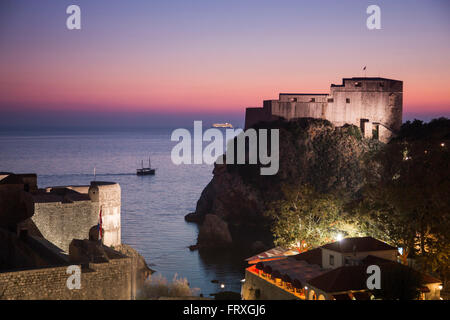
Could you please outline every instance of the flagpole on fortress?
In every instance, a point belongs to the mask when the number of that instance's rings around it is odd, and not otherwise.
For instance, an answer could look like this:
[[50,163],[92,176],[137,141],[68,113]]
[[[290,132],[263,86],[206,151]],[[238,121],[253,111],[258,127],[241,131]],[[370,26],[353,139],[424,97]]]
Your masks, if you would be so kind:
[[367,76],[366,71],[367,67],[365,65],[363,69],[364,71],[364,76],[366,79]]

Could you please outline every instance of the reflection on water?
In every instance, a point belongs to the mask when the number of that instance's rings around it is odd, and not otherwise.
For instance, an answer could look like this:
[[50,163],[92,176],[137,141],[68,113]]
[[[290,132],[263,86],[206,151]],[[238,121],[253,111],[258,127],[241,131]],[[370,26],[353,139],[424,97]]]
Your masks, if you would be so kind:
[[[170,152],[175,143],[170,141],[170,129],[117,134],[113,132],[91,133],[78,132],[73,134],[24,135],[19,136],[7,135],[0,136],[0,171],[10,171],[19,173],[34,172],[38,174],[38,187],[89,184],[94,178],[93,173],[95,167],[97,180],[113,181],[119,183],[122,189],[122,241],[136,248],[156,270],[171,280],[175,273],[188,279],[192,287],[199,287],[205,296],[220,290],[218,284],[210,281],[215,280],[226,285],[226,290],[240,291],[240,282],[244,274],[243,253],[226,254],[220,251],[207,253],[191,252],[187,247],[196,242],[197,225],[184,222],[184,215],[195,210],[196,203],[203,189],[212,178],[212,165],[173,165],[170,158]],[[157,168],[155,176],[136,176],[135,171],[142,159],[147,159],[151,156],[152,166]]]

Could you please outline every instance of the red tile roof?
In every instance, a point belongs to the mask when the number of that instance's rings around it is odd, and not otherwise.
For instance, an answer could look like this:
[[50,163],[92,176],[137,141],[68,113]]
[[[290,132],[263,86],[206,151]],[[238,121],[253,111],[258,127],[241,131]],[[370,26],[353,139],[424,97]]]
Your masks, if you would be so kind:
[[353,290],[363,290],[367,289],[366,282],[368,276],[366,272],[366,266],[359,265],[361,266],[347,266],[341,267],[331,270],[312,279],[308,283],[312,286],[321,290],[325,292],[331,293],[336,292],[343,292]]
[[321,266],[322,266],[322,252],[320,248],[314,248],[316,249],[309,250],[307,251],[294,256],[296,260],[301,261],[305,261],[310,264],[315,264]]
[[354,238],[346,238],[340,241],[338,241],[324,245],[321,248],[327,249],[343,253],[350,253],[354,251],[359,252],[375,251],[390,250],[397,250],[397,248],[389,245],[386,243],[371,237],[358,237]]
[[[308,283],[312,286],[329,293],[338,292],[365,290],[367,289],[366,281],[368,277],[367,268],[368,264],[363,263],[363,264],[356,266],[344,266],[331,270],[312,279]],[[382,274],[396,267],[400,267],[418,272],[396,262],[386,260],[380,258],[376,264],[379,265]],[[433,277],[426,274],[421,273],[421,282],[423,285],[433,283],[442,283],[439,279]]]

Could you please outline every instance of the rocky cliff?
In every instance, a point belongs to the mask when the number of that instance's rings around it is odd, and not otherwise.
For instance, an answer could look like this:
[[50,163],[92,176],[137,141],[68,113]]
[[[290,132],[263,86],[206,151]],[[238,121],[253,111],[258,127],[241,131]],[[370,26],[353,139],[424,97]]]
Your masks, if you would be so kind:
[[[279,141],[280,163],[278,174],[271,176],[260,176],[259,165],[235,165],[215,164],[212,180],[203,191],[196,207],[196,211],[186,216],[186,221],[197,222],[201,225],[197,244],[199,248],[228,247],[235,245],[251,246],[252,243],[258,243],[261,250],[261,242],[267,246],[271,244],[271,234],[263,213],[271,201],[282,196],[281,187],[302,183],[312,185],[317,191],[336,193],[348,196],[356,195],[363,183],[363,171],[372,152],[381,145],[378,141],[363,139],[359,128],[353,126],[335,127],[326,120],[303,118],[293,121],[281,121],[257,124],[255,128],[279,129]],[[210,215],[217,216],[212,219]]]

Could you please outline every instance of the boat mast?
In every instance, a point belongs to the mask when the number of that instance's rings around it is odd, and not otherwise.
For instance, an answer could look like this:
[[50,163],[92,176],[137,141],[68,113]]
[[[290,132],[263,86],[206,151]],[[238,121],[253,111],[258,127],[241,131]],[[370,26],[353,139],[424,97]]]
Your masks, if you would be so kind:
[[151,168],[151,164],[150,157],[149,158],[149,170]]

